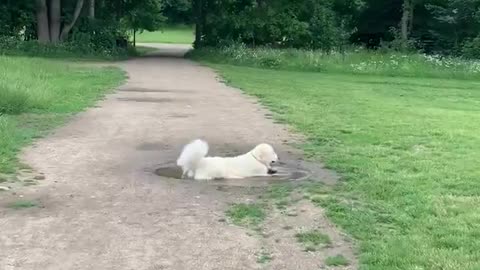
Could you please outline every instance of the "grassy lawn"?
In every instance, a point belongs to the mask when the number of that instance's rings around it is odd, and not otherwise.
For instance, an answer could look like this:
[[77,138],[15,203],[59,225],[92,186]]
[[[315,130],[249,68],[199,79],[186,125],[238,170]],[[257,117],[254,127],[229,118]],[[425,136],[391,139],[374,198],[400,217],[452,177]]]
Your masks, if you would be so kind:
[[378,270],[396,269],[469,270],[480,269],[480,190],[480,172],[478,164],[480,157],[480,83],[473,80],[410,77],[282,71],[216,64],[212,64],[229,83],[258,98],[273,110],[277,117],[309,136],[305,148],[311,158],[321,160],[330,168],[340,173],[344,177],[340,184],[314,201],[327,209],[329,217],[357,239],[360,251],[361,269]]
[[64,122],[67,117],[91,105],[108,91],[119,84],[124,78],[122,71],[115,68],[105,68],[81,67],[56,60],[50,60],[35,58],[0,56],[0,174],[13,173],[19,164],[16,157],[21,148],[46,132]]
[[194,40],[194,32],[193,27],[189,26],[169,26],[164,29],[159,31],[151,32],[146,31],[137,35],[136,42],[141,43],[164,43],[187,44],[192,44]]

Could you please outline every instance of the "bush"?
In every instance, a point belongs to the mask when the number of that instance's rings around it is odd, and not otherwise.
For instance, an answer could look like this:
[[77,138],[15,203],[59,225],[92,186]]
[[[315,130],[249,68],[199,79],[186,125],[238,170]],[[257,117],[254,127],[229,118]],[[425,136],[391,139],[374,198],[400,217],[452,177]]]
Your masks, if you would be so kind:
[[480,59],[480,36],[477,37],[471,40],[465,42],[462,49],[462,53],[465,58],[476,59]]
[[416,49],[420,46],[417,44],[415,44],[415,40],[411,39],[407,40],[406,45],[402,39],[400,31],[394,27],[390,27],[389,33],[392,37],[392,41],[381,41],[380,44],[380,51],[385,53],[394,52],[414,53],[418,51],[420,51]]
[[105,41],[102,43],[93,39],[98,35],[91,35],[87,33],[78,32],[74,32],[68,41],[56,44],[41,44],[34,40],[26,41],[21,40],[15,37],[10,37],[0,36],[0,54],[51,57],[95,58],[111,59],[124,57],[128,55],[128,49],[116,46],[116,39]]

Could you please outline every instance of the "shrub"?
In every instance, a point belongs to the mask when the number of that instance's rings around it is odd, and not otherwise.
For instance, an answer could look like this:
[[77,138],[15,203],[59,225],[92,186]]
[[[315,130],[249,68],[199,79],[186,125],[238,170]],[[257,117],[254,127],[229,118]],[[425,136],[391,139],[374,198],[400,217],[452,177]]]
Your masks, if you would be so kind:
[[39,56],[46,57],[63,57],[86,58],[99,58],[110,59],[128,56],[128,49],[116,46],[116,41],[115,39],[98,43],[94,39],[96,34],[93,36],[87,33],[76,32],[71,35],[70,40],[56,44],[41,44],[34,40],[26,41],[21,40],[15,37],[10,37],[0,36],[0,54],[11,55]]

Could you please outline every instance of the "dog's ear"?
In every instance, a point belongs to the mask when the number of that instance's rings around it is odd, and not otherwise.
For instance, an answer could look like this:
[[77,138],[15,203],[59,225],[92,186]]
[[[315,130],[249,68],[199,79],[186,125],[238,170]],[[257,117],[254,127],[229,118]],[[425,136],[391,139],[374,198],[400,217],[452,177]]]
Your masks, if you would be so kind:
[[264,161],[265,157],[265,152],[261,146],[258,146],[253,149],[253,153],[258,160],[260,161]]

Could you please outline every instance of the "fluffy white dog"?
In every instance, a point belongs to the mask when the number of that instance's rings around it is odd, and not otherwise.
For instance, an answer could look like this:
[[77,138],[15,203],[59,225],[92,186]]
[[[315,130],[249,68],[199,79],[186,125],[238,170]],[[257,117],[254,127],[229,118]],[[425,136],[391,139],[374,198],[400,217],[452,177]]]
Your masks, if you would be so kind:
[[209,148],[207,143],[202,140],[198,139],[191,142],[184,147],[177,161],[177,165],[181,167],[183,171],[182,177],[186,176],[197,180],[228,179],[234,179],[258,176],[267,176],[273,173],[272,165],[278,161],[278,157],[271,145],[263,143],[258,145],[248,153],[234,157],[207,157]]

